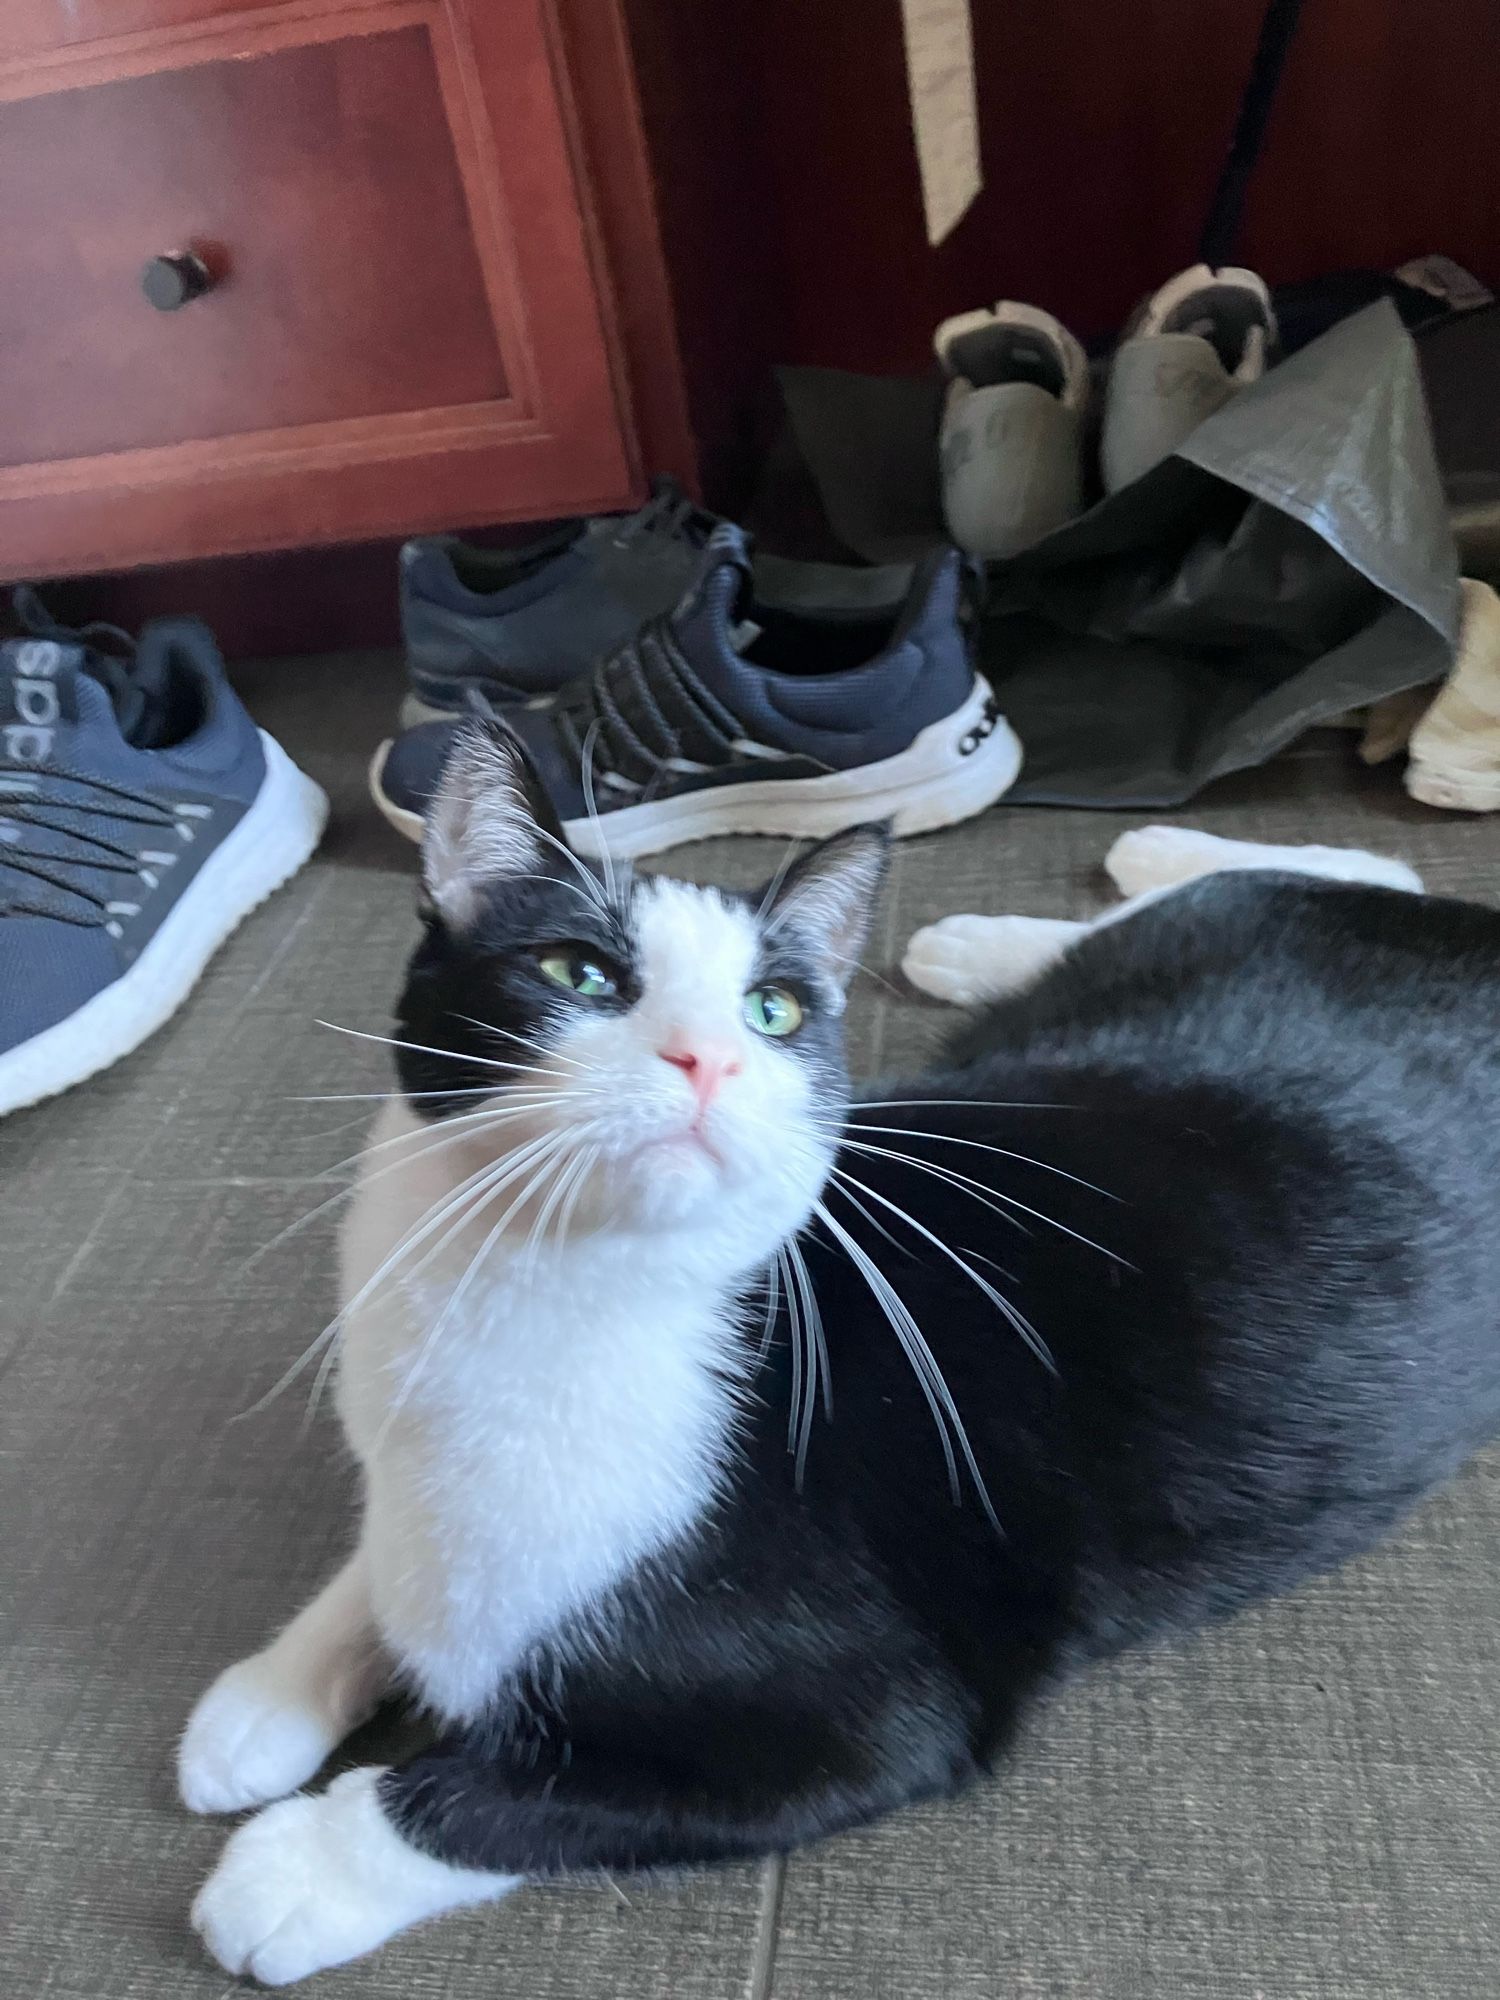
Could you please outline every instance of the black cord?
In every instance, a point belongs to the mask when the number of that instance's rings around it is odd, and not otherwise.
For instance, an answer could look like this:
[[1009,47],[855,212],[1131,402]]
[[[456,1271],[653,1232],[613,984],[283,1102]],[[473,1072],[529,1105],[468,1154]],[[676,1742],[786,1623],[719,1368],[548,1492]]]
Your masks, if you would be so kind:
[[1232,259],[1239,232],[1249,184],[1262,149],[1270,115],[1305,0],[1269,0],[1240,106],[1230,147],[1211,202],[1199,242],[1200,261],[1216,268]]

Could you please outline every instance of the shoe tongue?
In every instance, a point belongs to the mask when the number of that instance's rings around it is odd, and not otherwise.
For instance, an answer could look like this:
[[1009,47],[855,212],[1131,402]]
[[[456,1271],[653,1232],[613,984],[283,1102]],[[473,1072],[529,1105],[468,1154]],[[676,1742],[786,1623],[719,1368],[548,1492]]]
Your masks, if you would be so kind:
[[752,572],[749,539],[743,530],[733,523],[721,522],[708,535],[694,576],[683,596],[679,615],[688,613],[694,602],[711,607],[728,626],[734,623],[738,606],[751,595]]
[[99,724],[109,718],[121,736],[135,747],[148,747],[159,706],[157,680],[164,682],[164,673],[154,673],[83,645],[49,638],[29,638],[0,643],[0,750],[10,761],[44,767],[53,763],[60,735],[79,725]]
[[721,521],[712,530],[705,541],[702,570],[705,575],[712,571],[734,565],[748,575],[751,565],[749,538],[744,530],[732,522]]

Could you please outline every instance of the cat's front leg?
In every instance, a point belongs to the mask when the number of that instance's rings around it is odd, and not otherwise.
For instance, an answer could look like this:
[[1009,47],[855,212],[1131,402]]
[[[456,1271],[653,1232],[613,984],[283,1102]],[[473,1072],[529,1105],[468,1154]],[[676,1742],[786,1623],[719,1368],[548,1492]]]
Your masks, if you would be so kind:
[[[831,1632],[824,1677],[805,1699],[786,1699],[776,1678],[747,1701],[699,1683],[676,1699],[648,1689],[638,1713],[632,1706],[633,1677],[606,1683],[604,1706],[577,1705],[540,1741],[457,1724],[404,1766],[363,1768],[340,1777],[321,1797],[300,1796],[268,1807],[236,1831],[193,1905],[192,1924],[225,1970],[281,1985],[371,1951],[399,1931],[443,1912],[498,1900],[526,1880],[759,1859],[869,1821],[909,1800],[954,1790],[975,1774],[973,1699],[924,1654],[912,1662],[853,1663]],[[922,1727],[891,1729],[888,1719],[912,1713],[921,1699]],[[1002,1741],[1014,1718],[997,1709],[985,1724]]]
[[402,1929],[443,1912],[496,1899],[518,1885],[521,1878],[456,1867],[425,1854],[398,1833],[380,1800],[381,1767],[364,1767],[344,1774],[321,1796],[288,1799],[259,1813],[233,1834],[218,1865],[194,1901],[191,1921],[211,1954],[229,1974],[250,1975],[267,1985],[283,1985],[366,1953]]
[[266,1649],[229,1667],[203,1695],[192,1714],[179,1749],[178,1776],[182,1801],[194,1812],[230,1812],[278,1798],[308,1782],[341,1740],[373,1711],[389,1681],[389,1665],[378,1642],[371,1609],[365,1557],[359,1549],[323,1590]]

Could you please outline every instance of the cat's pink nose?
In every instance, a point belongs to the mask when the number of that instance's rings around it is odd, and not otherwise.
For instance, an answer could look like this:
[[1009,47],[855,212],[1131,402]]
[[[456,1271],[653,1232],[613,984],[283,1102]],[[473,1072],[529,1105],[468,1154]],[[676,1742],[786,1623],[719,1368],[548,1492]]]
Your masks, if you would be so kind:
[[712,1101],[725,1078],[740,1073],[742,1065],[738,1052],[730,1045],[696,1041],[692,1043],[673,1043],[659,1050],[662,1060],[683,1071],[693,1088],[701,1108],[706,1108]]

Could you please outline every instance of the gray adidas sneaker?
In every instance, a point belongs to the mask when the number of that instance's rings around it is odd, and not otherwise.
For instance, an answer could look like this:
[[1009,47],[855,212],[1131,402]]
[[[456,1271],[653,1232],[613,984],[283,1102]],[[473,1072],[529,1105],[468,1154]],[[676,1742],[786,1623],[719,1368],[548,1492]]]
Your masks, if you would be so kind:
[[1214,268],[1201,264],[1177,274],[1141,305],[1127,326],[1111,365],[1100,444],[1101,470],[1106,491],[1113,492],[1135,480],[1177,449],[1197,426],[1265,372],[1277,348],[1277,326],[1267,285],[1255,272],[1237,267]]
[[976,558],[997,561],[1017,554],[1076,516],[1085,505],[1084,436],[1090,381],[1088,362],[1080,343],[1050,314],[1019,302],[1002,301],[991,310],[972,311],[946,320],[937,329],[933,345],[949,382],[940,433],[940,469],[944,513],[953,542]]
[[160,620],[147,627],[134,651],[118,658],[65,631],[0,644],[0,1114],[65,1090],[132,1051],[177,1009],[214,951],[250,911],[301,867],[317,845],[328,811],[325,796],[252,721],[230,688],[212,636],[197,620]]
[[720,518],[695,504],[672,479],[658,479],[650,502],[632,514],[579,520],[518,547],[488,551],[447,535],[415,539],[402,546],[399,571],[400,614],[410,688],[401,712],[402,728],[462,712],[471,693],[498,708],[555,692],[640,628],[647,618],[669,611],[694,577],[701,549]]
[[[742,531],[726,523],[712,532],[697,580],[671,615],[654,620],[561,694],[502,711],[520,737],[578,852],[632,859],[710,836],[739,832],[817,838],[869,821],[885,820],[897,837],[954,824],[987,809],[1009,790],[1022,752],[987,682],[974,672],[960,620],[961,560],[954,551],[937,552],[916,569],[899,606],[859,602],[873,572],[847,571],[853,602],[838,616],[825,604],[814,614],[778,610],[753,596],[750,555]],[[393,826],[417,840],[458,724],[423,724],[381,748],[370,775],[374,801]]]

